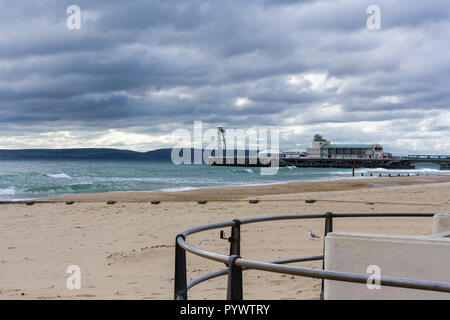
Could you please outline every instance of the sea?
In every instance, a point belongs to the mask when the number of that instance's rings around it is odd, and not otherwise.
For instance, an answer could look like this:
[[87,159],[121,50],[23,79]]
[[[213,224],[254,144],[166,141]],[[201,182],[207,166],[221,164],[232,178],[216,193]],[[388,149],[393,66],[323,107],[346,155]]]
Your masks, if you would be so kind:
[[[81,160],[57,160],[53,161],[45,160],[0,160],[0,201],[13,201],[33,199],[50,196],[81,193],[97,193],[117,191],[164,191],[171,192],[209,187],[230,186],[250,186],[276,184],[297,181],[322,181],[344,179],[352,177],[352,169],[324,168],[307,168],[285,167],[279,168],[278,173],[274,175],[261,175],[260,168],[230,167],[214,167],[206,165],[176,165],[169,161]],[[418,164],[414,170],[356,169],[356,178],[362,178],[361,173],[366,178],[371,172],[375,178],[380,172],[384,175],[413,174],[423,175],[442,174],[450,174],[450,170],[441,170],[433,164]]]

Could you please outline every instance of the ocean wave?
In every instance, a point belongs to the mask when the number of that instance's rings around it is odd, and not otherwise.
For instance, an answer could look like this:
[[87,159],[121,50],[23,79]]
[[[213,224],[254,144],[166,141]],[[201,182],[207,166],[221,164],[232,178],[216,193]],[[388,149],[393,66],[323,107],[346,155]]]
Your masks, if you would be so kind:
[[16,194],[16,190],[12,187],[9,187],[9,188],[0,189],[0,196],[11,196]]
[[71,184],[73,185],[57,186],[46,186],[31,188],[26,189],[25,192],[32,193],[48,193],[69,192],[79,192],[86,191],[93,188],[93,184]]
[[200,187],[175,187],[171,188],[167,188],[158,190],[158,191],[167,192],[175,192],[182,191],[193,190],[200,189]]
[[51,178],[60,179],[71,179],[72,177],[64,173],[55,174],[51,174],[45,173],[44,175]]
[[93,177],[92,180],[98,182],[126,182],[130,181],[139,182],[162,182],[175,181],[179,181],[180,179],[181,178],[173,177]]
[[291,166],[282,166],[278,168],[282,170],[283,169],[292,169],[290,170],[297,168],[297,167],[293,165]]
[[359,169],[356,169],[355,172],[360,174],[362,173],[366,174],[375,173],[391,173],[398,174],[396,173],[405,174],[435,174],[439,175],[446,174],[450,174],[450,170],[442,170],[430,168],[405,169],[394,169],[376,168],[372,169],[363,168]]

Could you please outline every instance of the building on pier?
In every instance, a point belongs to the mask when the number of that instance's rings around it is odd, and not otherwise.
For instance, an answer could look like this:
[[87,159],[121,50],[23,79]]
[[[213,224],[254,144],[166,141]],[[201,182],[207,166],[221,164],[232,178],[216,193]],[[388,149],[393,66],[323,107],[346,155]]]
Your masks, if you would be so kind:
[[377,144],[371,145],[373,144],[329,144],[321,147],[321,158],[336,159],[383,159],[383,150],[381,145]]
[[306,148],[306,156],[309,157],[321,157],[321,148],[326,145],[330,145],[330,141],[328,141],[322,137],[323,136],[319,134],[315,134],[313,139],[313,143],[312,147],[308,148]]
[[314,136],[312,147],[306,149],[306,157],[311,158],[341,159],[383,159],[388,158],[392,155],[383,152],[383,147],[379,144],[333,144],[329,141],[323,138],[319,133]]

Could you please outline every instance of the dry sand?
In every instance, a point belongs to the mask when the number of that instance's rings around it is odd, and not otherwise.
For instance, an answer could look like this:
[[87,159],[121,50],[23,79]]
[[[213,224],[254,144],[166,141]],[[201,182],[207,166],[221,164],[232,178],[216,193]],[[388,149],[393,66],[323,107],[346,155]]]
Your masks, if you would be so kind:
[[[231,187],[203,189],[173,193],[136,192],[77,195],[43,199],[30,206],[23,204],[0,204],[0,299],[173,299],[174,239],[179,232],[195,226],[241,218],[283,214],[298,214],[327,212],[450,212],[450,176],[428,176],[340,180],[331,182],[297,183],[256,187]],[[268,260],[322,254],[322,240],[308,240],[306,229],[312,229],[316,234],[323,235],[323,221],[317,219],[264,223],[242,226],[242,256],[253,259]],[[244,274],[244,298],[249,299],[318,299],[320,290],[320,280],[247,270]],[[334,221],[334,230],[378,233],[431,234],[431,218],[348,218]],[[201,284],[189,291],[189,299],[224,299],[226,291],[226,277],[220,277]],[[189,242],[209,250],[227,254],[228,242],[219,238],[219,229],[188,237]],[[188,278],[192,279],[204,274],[224,268],[223,264],[207,261],[188,253]],[[82,273],[82,289],[69,291],[66,286],[66,268],[70,265],[79,265]],[[322,262],[307,262],[295,265],[320,268]],[[258,204],[250,204],[246,199],[262,199]],[[158,206],[148,202],[154,199],[163,200]],[[199,199],[209,200],[206,205],[196,204]],[[104,202],[111,199],[118,201],[113,206]],[[306,204],[304,199],[316,199],[316,203]],[[64,200],[75,200],[74,205],[65,205]]]

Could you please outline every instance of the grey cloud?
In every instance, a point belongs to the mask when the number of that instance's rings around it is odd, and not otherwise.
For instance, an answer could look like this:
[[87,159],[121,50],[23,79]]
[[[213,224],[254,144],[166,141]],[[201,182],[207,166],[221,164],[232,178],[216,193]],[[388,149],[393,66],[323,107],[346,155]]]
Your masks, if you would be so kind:
[[[31,134],[71,130],[82,140],[110,129],[119,129],[125,132],[164,134],[157,126],[173,129],[180,126],[191,127],[194,120],[204,120],[211,126],[219,124],[229,127],[270,126],[302,126],[312,130],[320,130],[342,142],[351,142],[358,138],[383,140],[399,150],[406,150],[399,141],[398,134],[420,126],[421,133],[413,138],[429,145],[431,137],[428,133],[448,135],[449,94],[450,5],[442,1],[378,1],[382,15],[382,29],[377,31],[366,30],[367,8],[373,1],[245,1],[207,2],[198,0],[162,2],[158,1],[133,2],[113,1],[57,1],[21,2],[6,0],[0,2],[0,146],[12,145],[2,140],[22,130]],[[65,23],[67,6],[76,3],[82,8],[83,23],[81,31],[66,30]],[[381,127],[388,120],[398,126],[390,132],[381,132],[377,135],[361,131],[360,122],[368,122]],[[340,105],[340,112],[321,114],[324,105]],[[303,76],[325,74],[325,82],[316,84]],[[293,148],[300,143],[284,138],[285,148]],[[298,76],[298,83],[289,86],[286,81],[291,76]],[[236,98],[248,98],[248,105],[237,106]],[[345,125],[348,135],[332,128],[336,125]],[[439,143],[450,148],[448,137]],[[296,137],[306,140],[307,134]]]

